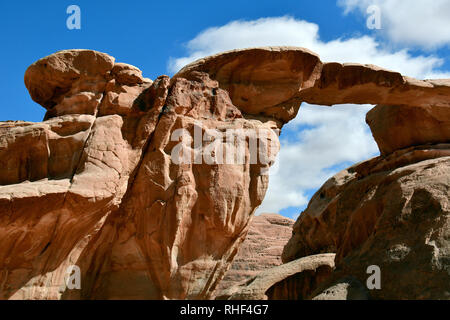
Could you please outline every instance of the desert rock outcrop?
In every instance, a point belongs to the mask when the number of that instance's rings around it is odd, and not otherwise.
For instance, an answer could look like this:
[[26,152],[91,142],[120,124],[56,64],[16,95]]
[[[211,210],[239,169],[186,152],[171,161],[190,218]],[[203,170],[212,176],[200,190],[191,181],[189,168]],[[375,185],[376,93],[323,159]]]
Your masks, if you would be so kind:
[[227,290],[232,287],[255,276],[266,269],[282,265],[281,256],[284,247],[292,235],[292,227],[295,221],[277,214],[263,214],[252,218],[247,236],[239,248],[238,252],[225,276],[214,293],[216,297],[223,296],[222,292]]
[[231,287],[223,291],[222,299],[237,300],[300,300],[305,299],[316,290],[323,281],[330,277],[334,267],[335,254],[319,254],[305,257],[265,270],[257,275],[242,283]]
[[[278,150],[277,124],[270,120],[246,119],[221,88],[204,73],[187,78],[178,78],[169,83],[169,77],[161,76],[153,82],[143,78],[141,72],[133,66],[114,63],[114,59],[105,54],[83,50],[71,50],[57,53],[36,62],[26,71],[25,82],[32,98],[48,109],[45,122],[39,124],[23,123],[2,123],[2,160],[7,168],[2,176],[1,196],[1,294],[2,298],[122,299],[176,299],[209,297],[228,266],[247,232],[249,219],[257,206],[262,202],[268,182],[266,172]],[[260,130],[267,133],[266,147],[274,146],[266,162],[252,161],[245,136],[238,136],[243,132]],[[64,287],[64,274],[71,263],[81,269],[82,289],[71,291]],[[223,164],[218,161],[221,147],[228,156],[236,143],[240,143],[242,159],[239,164]],[[184,143],[185,134],[193,136],[198,128],[203,144],[194,148]],[[233,129],[240,141],[223,141],[210,136]],[[209,153],[209,162],[197,162],[197,156]],[[191,155],[195,162],[183,161]]]
[[[385,279],[411,280],[421,291],[409,290],[407,286],[386,285],[377,297],[409,297],[413,298],[446,297],[448,278],[448,176],[448,116],[450,85],[448,80],[416,80],[370,65],[323,63],[317,55],[305,49],[288,47],[268,47],[233,51],[202,59],[187,66],[172,78],[161,76],[153,81],[145,78],[137,67],[121,63],[106,54],[88,50],[65,50],[42,59],[30,66],[25,75],[25,84],[33,100],[45,107],[48,113],[42,123],[0,122],[0,299],[207,299],[212,297],[248,233],[251,216],[264,199],[268,184],[268,168],[272,165],[279,148],[278,134],[284,124],[295,117],[302,102],[330,105],[344,103],[370,103],[379,105],[367,117],[382,156],[350,168],[328,181],[313,199],[294,227],[295,233],[282,256],[286,262],[321,253],[336,252],[336,270],[329,278],[335,282],[348,274],[361,280],[365,263],[377,263],[386,270]],[[293,274],[287,272],[289,280],[268,295],[274,297],[303,297],[309,291],[293,284]],[[66,286],[67,270],[74,266],[80,269],[81,287],[73,289]],[[416,265],[423,276],[415,277],[414,268],[398,276],[410,264]],[[264,286],[257,297],[268,292]],[[418,123],[403,122],[405,117]],[[392,138],[393,129],[401,132]]]
[[[336,270],[327,283],[332,283],[346,277],[352,277],[365,285],[370,275],[366,271],[371,266],[379,266],[381,274],[381,289],[370,290],[370,297],[377,299],[450,299],[450,276],[449,269],[450,247],[449,237],[450,231],[450,166],[449,145],[442,145],[437,148],[430,147],[396,154],[396,166],[380,166],[384,159],[380,157],[352,167],[339,173],[328,181],[313,197],[308,207],[294,225],[294,234],[285,248],[283,254],[283,261],[287,262],[306,256],[323,252],[336,252]],[[434,158],[424,160],[422,152],[433,154]]]

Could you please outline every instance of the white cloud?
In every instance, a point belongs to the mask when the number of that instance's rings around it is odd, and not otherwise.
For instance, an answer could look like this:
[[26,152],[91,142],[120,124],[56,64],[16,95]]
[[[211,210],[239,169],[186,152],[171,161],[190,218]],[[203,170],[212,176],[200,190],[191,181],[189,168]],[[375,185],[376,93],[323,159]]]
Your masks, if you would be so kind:
[[367,16],[367,8],[372,5],[376,5],[380,8],[381,18],[382,32],[388,36],[394,43],[419,46],[430,49],[450,44],[450,0],[345,0],[339,0],[338,4],[345,8],[346,13],[356,10],[362,14]]
[[[317,189],[345,162],[355,163],[372,157],[378,150],[365,121],[365,115],[371,106],[356,106],[352,105],[329,107],[303,105],[296,119],[287,124],[283,130],[290,139],[283,141],[279,159],[279,170],[270,177],[269,189],[263,203],[257,212],[276,212],[289,207],[300,207],[306,205],[308,190]],[[338,39],[328,42],[320,41],[318,25],[289,17],[275,17],[248,21],[233,21],[223,26],[210,28],[202,32],[186,44],[187,53],[185,57],[170,59],[169,64],[170,71],[175,72],[188,63],[202,57],[237,48],[285,45],[305,47],[320,54],[323,61],[351,62],[375,64],[385,68],[401,72],[406,75],[419,78],[450,77],[450,74],[439,71],[439,67],[443,64],[443,60],[435,56],[413,56],[406,50],[391,51],[385,48],[371,36],[363,36],[347,39]]]
[[291,45],[309,47],[318,41],[318,26],[312,23],[287,17],[277,17],[273,18],[263,18],[252,21],[233,21],[223,26],[209,28],[202,32],[193,39],[188,42],[186,46],[190,56],[171,60],[169,66],[171,71],[176,71],[185,65],[199,58],[221,52],[234,49],[252,47],[264,46]]
[[305,195],[306,191],[319,188],[328,178],[334,174],[338,165],[347,162],[356,163],[378,154],[378,149],[369,129],[365,122],[365,115],[373,106],[365,105],[361,106],[349,105],[343,105],[328,107],[303,104],[296,119],[286,125],[283,129],[284,134],[288,135],[290,139],[281,139],[282,146],[279,156],[276,170],[270,176],[269,188],[265,199],[257,213],[272,212],[278,212],[283,208],[304,206],[308,200]]

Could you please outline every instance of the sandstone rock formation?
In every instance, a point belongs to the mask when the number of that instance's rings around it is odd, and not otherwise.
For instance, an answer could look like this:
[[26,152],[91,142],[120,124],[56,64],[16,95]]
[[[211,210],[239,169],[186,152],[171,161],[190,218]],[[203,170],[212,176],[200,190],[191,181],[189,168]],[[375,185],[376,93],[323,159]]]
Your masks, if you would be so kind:
[[[425,160],[419,154],[418,158],[414,157],[414,150],[398,156],[400,165],[396,168],[389,167],[377,168],[383,160],[381,157],[352,167],[331,178],[314,196],[309,205],[294,226],[294,233],[283,253],[283,261],[287,262],[306,256],[323,252],[336,252],[336,270],[325,286],[348,276],[353,277],[365,285],[368,278],[367,267],[374,265],[381,269],[381,290],[370,290],[370,297],[377,299],[450,299],[450,271],[449,267],[450,249],[450,164],[449,149],[450,145],[446,145],[445,155],[441,157],[431,146],[427,151],[433,154],[437,158]],[[370,168],[377,169],[372,172]]]
[[[267,169],[278,149],[277,124],[269,119],[246,119],[240,110],[232,104],[227,93],[205,74],[196,74],[189,78],[178,78],[171,82],[164,75],[153,82],[143,78],[137,68],[123,64],[114,64],[114,59],[105,54],[82,50],[60,52],[40,60],[27,69],[25,82],[33,99],[48,109],[44,123],[1,123],[1,162],[3,166],[0,191],[0,237],[2,244],[0,263],[1,298],[126,299],[176,299],[209,297],[231,261],[247,232],[249,218],[262,201],[268,184]],[[193,133],[197,127],[206,138],[208,131],[234,129],[238,133],[254,130],[268,131],[269,144],[275,145],[267,162],[250,162],[250,153],[243,135],[243,162],[236,164],[178,162],[172,155],[184,137],[174,134],[179,128]],[[212,158],[223,148],[232,149],[234,141],[216,141],[204,140],[204,145],[181,148],[181,155],[210,153]],[[67,267],[73,264],[81,269],[81,290],[70,290],[63,285]]]
[[297,99],[297,95],[305,88],[312,87],[321,76],[322,63],[317,54],[303,48],[285,47],[272,47],[270,48],[257,48],[232,51],[201,59],[183,68],[173,77],[187,77],[194,72],[205,72],[213,79],[219,81],[219,86],[228,92],[234,104],[246,113],[255,114],[263,114],[287,122],[295,117],[302,102]]
[[334,268],[335,254],[320,254],[306,257],[281,265],[266,270],[251,278],[247,281],[243,283],[224,290],[222,298],[233,300],[300,300],[306,298],[317,289],[318,285],[329,277]]
[[322,291],[316,288],[315,292],[310,293],[310,298],[312,295],[312,300],[369,300],[371,299],[368,288],[363,284],[353,277],[349,276],[341,279],[334,283],[330,284],[328,283],[326,289]]
[[277,214],[263,214],[252,218],[247,236],[239,248],[238,252],[225,276],[214,293],[215,297],[221,297],[232,287],[257,275],[266,269],[282,265],[281,256],[284,247],[292,235],[292,227],[295,221]]
[[450,142],[450,108],[447,106],[432,106],[428,105],[422,106],[392,106],[378,105],[367,114],[367,122],[378,145],[382,154],[387,155],[397,150],[403,149],[412,146],[416,146],[428,144],[437,144],[446,142]]
[[230,51],[199,60],[183,68],[175,77],[183,77],[195,71],[207,72],[211,78],[218,81],[220,87],[228,91],[234,104],[243,110],[269,115],[286,122],[294,118],[302,102],[329,106],[337,104],[351,103],[356,104],[375,104],[397,106],[450,107],[450,79],[442,80],[419,80],[403,76],[399,73],[372,65],[329,63],[323,63],[316,54],[306,49],[293,47],[270,47],[266,48],[256,48]]
[[[350,276],[364,284],[366,264],[379,264],[386,283],[381,291],[369,293],[376,298],[447,298],[449,279],[449,134],[450,80],[416,80],[370,65],[323,63],[316,54],[302,48],[272,47],[231,51],[197,61],[187,66],[172,78],[161,76],[153,81],[143,77],[138,68],[116,61],[106,54],[87,50],[60,51],[35,63],[25,73],[25,83],[33,99],[48,110],[42,123],[2,122],[0,128],[0,299],[210,299],[246,236],[253,213],[263,200],[268,184],[267,172],[279,149],[278,134],[284,124],[295,117],[302,102],[330,105],[344,103],[363,103],[380,104],[366,117],[381,151],[381,156],[350,168],[328,181],[313,199],[294,227],[294,235],[282,254],[285,262],[320,253],[336,252],[336,269],[322,285],[334,286]],[[295,271],[285,281],[277,276],[279,287],[264,281],[257,297],[303,297],[308,291],[303,285],[316,277]],[[81,271],[81,288],[66,287],[67,269],[75,264]]]

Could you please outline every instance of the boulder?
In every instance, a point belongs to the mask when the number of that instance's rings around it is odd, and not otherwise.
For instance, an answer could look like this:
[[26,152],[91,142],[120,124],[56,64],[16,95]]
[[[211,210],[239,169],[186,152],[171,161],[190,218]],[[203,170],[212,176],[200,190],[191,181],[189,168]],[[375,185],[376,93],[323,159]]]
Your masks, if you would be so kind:
[[113,68],[115,59],[107,54],[89,50],[64,50],[41,59],[30,66],[25,73],[25,84],[29,92],[32,99],[46,108],[50,109],[61,102],[61,98],[75,86],[81,86],[76,90],[79,92],[90,91],[96,91],[100,93],[105,84],[105,80],[107,76]]
[[335,282],[329,287],[323,291],[315,289],[320,293],[314,292],[312,294],[312,300],[370,300],[371,298],[368,289],[360,282],[356,279],[352,277],[346,277]]

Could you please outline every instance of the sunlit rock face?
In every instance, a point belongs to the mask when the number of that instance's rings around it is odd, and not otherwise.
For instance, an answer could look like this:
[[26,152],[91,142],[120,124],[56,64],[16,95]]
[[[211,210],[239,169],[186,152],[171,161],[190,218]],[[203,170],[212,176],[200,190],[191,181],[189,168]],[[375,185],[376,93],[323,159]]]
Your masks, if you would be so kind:
[[[317,55],[305,49],[289,47],[268,47],[233,51],[202,59],[187,66],[172,78],[162,76],[152,81],[144,77],[138,68],[115,60],[106,54],[88,50],[70,50],[58,52],[31,65],[25,75],[25,84],[33,100],[48,110],[43,122],[0,122],[0,299],[209,299],[226,273],[248,232],[253,213],[263,200],[268,186],[268,170],[279,150],[279,133],[284,124],[295,117],[302,102],[329,105],[344,103],[379,104],[366,118],[383,155],[336,176],[313,199],[294,227],[294,234],[283,255],[285,262],[321,252],[336,252],[337,267],[356,277],[363,262],[382,256],[384,248],[393,252],[393,258],[378,263],[389,269],[391,260],[402,266],[415,264],[448,285],[448,162],[450,137],[447,129],[450,86],[447,80],[420,81],[369,65],[323,63]],[[297,273],[327,268],[320,279],[334,267],[334,254],[307,259],[281,268],[291,284]],[[304,296],[309,291],[298,285],[270,288],[274,279],[280,282],[282,278],[269,276],[269,280],[261,280],[257,295],[236,293],[235,297]],[[432,286],[423,297],[433,297],[443,293]],[[428,279],[417,277],[418,288]],[[372,240],[376,250],[367,251]],[[295,288],[295,295],[288,292],[290,287]],[[424,255],[408,254],[417,250]]]
[[[120,63],[103,53],[81,50],[71,50],[57,53],[36,62],[26,71],[25,82],[33,99],[48,109],[45,121],[41,123],[9,122],[0,124],[1,144],[0,161],[3,165],[0,175],[0,237],[1,299],[204,299],[209,297],[226,271],[247,232],[250,218],[263,199],[268,185],[268,170],[279,149],[278,135],[282,122],[256,114],[246,114],[233,104],[228,93],[205,73],[196,72],[171,80],[165,75],[153,81],[145,79],[136,67]],[[67,271],[74,264],[80,269],[81,287],[73,290],[64,283]],[[188,139],[201,137],[189,144]],[[257,154],[251,151],[255,142]]]

